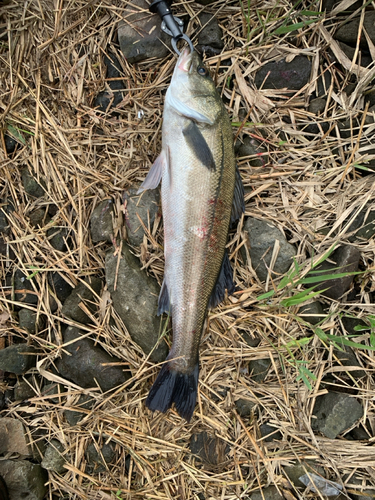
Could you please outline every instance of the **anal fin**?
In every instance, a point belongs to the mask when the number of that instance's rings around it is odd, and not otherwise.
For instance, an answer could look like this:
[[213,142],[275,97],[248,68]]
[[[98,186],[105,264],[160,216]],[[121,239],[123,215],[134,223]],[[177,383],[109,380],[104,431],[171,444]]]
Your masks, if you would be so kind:
[[166,283],[165,279],[164,278],[162,285],[159,296],[158,303],[158,308],[157,315],[159,316],[164,313],[170,314],[171,310],[171,308],[168,289]]
[[233,280],[233,273],[227,252],[225,252],[220,272],[217,281],[210,298],[208,306],[211,309],[215,307],[225,299],[225,290],[228,290],[228,295],[231,295],[235,290],[235,286]]
[[163,150],[152,165],[144,181],[141,185],[137,192],[139,194],[146,190],[151,189],[155,189],[159,184],[161,180],[163,172],[166,162],[166,158]]

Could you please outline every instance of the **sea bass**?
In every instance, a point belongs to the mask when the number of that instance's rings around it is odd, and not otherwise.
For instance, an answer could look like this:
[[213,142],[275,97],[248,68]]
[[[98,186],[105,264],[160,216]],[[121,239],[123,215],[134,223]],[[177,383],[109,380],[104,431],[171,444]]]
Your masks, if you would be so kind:
[[178,59],[165,100],[162,133],[162,151],[152,166],[139,191],[155,188],[162,179],[161,193],[164,230],[165,275],[159,298],[158,314],[167,313],[172,315],[173,343],[169,355],[149,393],[146,404],[149,409],[164,412],[174,404],[179,415],[189,421],[194,411],[197,394],[199,363],[199,345],[208,307],[214,307],[224,299],[226,288],[230,294],[234,289],[231,267],[225,249],[230,222],[238,219],[244,209],[242,180],[236,166],[231,125],[229,117],[207,69],[196,52],[189,52],[186,48]]

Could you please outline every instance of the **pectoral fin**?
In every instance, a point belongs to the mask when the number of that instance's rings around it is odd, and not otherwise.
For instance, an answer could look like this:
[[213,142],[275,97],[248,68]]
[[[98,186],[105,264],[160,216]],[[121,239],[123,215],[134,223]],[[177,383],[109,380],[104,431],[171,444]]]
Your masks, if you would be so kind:
[[189,147],[190,147],[197,159],[198,159],[210,170],[216,170],[215,162],[211,151],[206,141],[198,127],[195,122],[191,121],[188,126],[184,127],[183,134]]
[[215,307],[224,300],[225,296],[225,290],[228,290],[228,295],[231,295],[235,290],[235,286],[233,280],[233,273],[227,252],[225,252],[220,273],[219,274],[216,284],[210,298],[208,306],[211,309]]
[[166,165],[166,156],[163,151],[160,154],[152,165],[149,172],[137,192],[139,194],[148,189],[154,189],[158,186],[160,182],[162,177],[163,171]]
[[244,190],[242,181],[240,173],[237,164],[236,167],[236,174],[234,194],[231,216],[231,224],[237,221],[245,210],[244,195]]

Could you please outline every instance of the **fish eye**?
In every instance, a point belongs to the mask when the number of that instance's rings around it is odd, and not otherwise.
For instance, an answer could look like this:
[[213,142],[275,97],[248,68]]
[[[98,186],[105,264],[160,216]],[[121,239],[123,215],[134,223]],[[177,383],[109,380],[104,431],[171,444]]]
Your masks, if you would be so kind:
[[206,68],[202,66],[201,66],[199,67],[198,67],[197,71],[199,75],[203,76],[207,76],[208,72]]

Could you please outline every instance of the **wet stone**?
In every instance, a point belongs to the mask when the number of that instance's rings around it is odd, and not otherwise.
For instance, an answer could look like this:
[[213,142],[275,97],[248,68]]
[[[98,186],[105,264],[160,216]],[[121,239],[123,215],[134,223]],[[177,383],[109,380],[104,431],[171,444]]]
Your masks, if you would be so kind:
[[48,275],[48,281],[58,300],[63,303],[72,292],[73,289],[69,283],[64,279],[62,275],[57,272],[53,272]]
[[323,305],[319,301],[315,301],[308,304],[302,305],[299,309],[298,316],[305,321],[311,324],[311,325],[315,325],[322,321],[326,316],[323,310]]
[[312,428],[322,433],[327,437],[334,440],[339,434],[347,429],[357,422],[363,415],[363,409],[361,404],[355,399],[346,394],[342,393],[330,392],[317,398],[313,413],[316,418],[312,418]]
[[263,382],[271,365],[271,361],[268,357],[263,359],[259,359],[253,360],[249,362],[249,372],[252,380],[253,380],[258,383]]
[[128,242],[134,246],[138,246],[142,243],[145,232],[141,223],[140,218],[146,227],[152,230],[155,219],[159,211],[160,201],[160,194],[158,189],[149,190],[145,191],[139,195],[136,195],[138,188],[130,188],[123,193],[123,201],[125,205],[125,220]]
[[[349,45],[356,46],[357,41],[360,22],[360,18],[358,17],[350,21],[336,31],[334,38]],[[372,42],[375,43],[375,32],[374,28],[375,22],[375,11],[366,11],[363,24],[364,28],[367,32]],[[360,48],[368,48],[368,46],[365,35],[360,38]]]
[[260,424],[259,428],[262,438],[264,438],[263,441],[270,442],[274,441],[275,440],[282,440],[282,436],[281,432],[276,429],[272,426],[266,423],[261,425]]
[[94,107],[103,112],[108,112],[109,109],[117,107],[123,99],[123,95],[121,91],[124,90],[124,83],[120,80],[110,80],[112,79],[121,77],[122,71],[121,66],[116,56],[111,52],[110,52],[104,56],[104,63],[107,69],[106,76],[108,89],[99,92],[95,100]]
[[26,456],[30,456],[30,450],[28,446],[28,441],[26,433],[23,425],[21,421],[16,419],[4,417],[5,418],[0,418],[0,454],[12,453],[16,453],[20,455]]
[[[334,252],[330,257],[333,262],[324,261],[317,269],[317,271],[325,270],[329,274],[333,274],[350,273],[358,271],[360,256],[360,252],[354,247],[347,245],[343,245]],[[323,281],[317,284],[315,291],[321,291],[326,290],[321,294],[334,300],[338,300],[344,293],[348,291],[354,278],[354,274],[340,278],[337,278],[330,280]],[[325,276],[320,273],[315,276]],[[313,271],[310,276],[314,276]]]
[[223,40],[222,39],[223,35],[222,30],[219,26],[218,22],[216,18],[210,14],[206,13],[201,13],[198,17],[203,28],[198,35],[198,41],[197,50],[200,52],[205,52],[209,56],[213,56],[221,52],[224,46]]
[[[159,339],[159,333],[162,329],[162,317],[157,317],[158,297],[160,289],[155,279],[147,275],[145,271],[141,270],[139,261],[130,251],[125,243],[122,248],[121,258],[118,264],[118,255],[114,255],[114,251],[110,249],[105,258],[106,280],[114,308],[123,321],[131,337],[143,350],[147,355],[151,352]],[[167,345],[163,340],[151,355],[151,360],[155,362],[163,361],[167,353]],[[116,291],[114,285],[117,279]]]
[[161,30],[161,19],[157,14],[153,14],[148,11],[149,5],[145,0],[132,0],[123,11],[122,15],[128,21],[119,23],[118,30],[118,38],[121,50],[124,56],[130,64],[142,61],[152,57],[163,58],[169,53],[168,47],[170,47],[170,37]]
[[238,413],[242,418],[246,418],[250,417],[256,404],[256,403],[253,402],[243,398],[241,398],[236,401],[235,402],[236,409]]
[[299,487],[305,488],[307,486],[299,480],[300,477],[308,473],[313,473],[321,477],[325,477],[325,473],[324,469],[320,466],[313,460],[308,460],[301,463],[298,463],[294,465],[288,466],[284,466],[283,468],[289,480],[294,486]]
[[271,261],[275,241],[278,240],[280,244],[279,252],[271,275],[274,277],[285,274],[293,263],[293,258],[297,252],[295,247],[286,241],[285,237],[279,229],[264,220],[260,220],[250,217],[246,220],[244,228],[248,235],[248,244],[252,265],[259,279],[263,281],[267,279],[268,272],[267,268]]
[[4,478],[9,494],[9,498],[12,500],[43,500],[47,491],[47,487],[45,484],[48,478],[47,472],[40,466],[24,460],[19,460],[15,461],[11,460],[0,461],[0,475]]
[[249,160],[250,165],[256,167],[263,167],[268,163],[268,159],[267,150],[261,146],[259,142],[249,136],[245,136],[242,143],[239,143],[239,145],[236,149],[236,154],[238,158],[253,156]]
[[256,491],[252,493],[251,494],[250,499],[253,500],[283,500],[284,498],[278,491],[276,487],[272,485],[262,489],[261,491]]
[[36,333],[37,329],[39,329],[42,323],[42,318],[40,315],[38,318],[38,314],[28,309],[22,309],[18,312],[19,318],[19,327],[28,331],[29,333],[34,334]]
[[26,168],[21,171],[22,182],[25,190],[27,194],[35,198],[38,198],[44,196],[46,188],[44,181],[40,181],[40,183],[34,178]]
[[25,343],[15,344],[0,350],[0,370],[18,375],[22,375],[23,374],[36,365],[36,352],[34,347],[30,346]]
[[64,447],[62,443],[55,439],[52,439],[45,451],[44,457],[41,463],[41,465],[44,469],[53,471],[59,474],[63,474],[66,470],[64,466],[66,461],[62,453],[64,451]]
[[14,397],[16,401],[23,401],[31,398],[35,396],[36,394],[32,387],[25,381],[24,380],[20,380],[17,384],[14,389]]
[[191,453],[197,456],[205,465],[213,467],[219,466],[225,463],[227,459],[227,456],[230,450],[229,445],[221,439],[215,436],[211,436],[205,432],[202,432],[197,434],[193,434],[191,438],[190,445]]
[[[63,315],[83,324],[87,324],[91,322],[89,316],[81,309],[80,304],[83,302],[92,314],[97,310],[96,304],[98,299],[96,298],[95,294],[100,294],[102,287],[102,280],[97,277],[87,277],[84,283],[79,283],[73,290],[63,305],[62,310]],[[86,282],[89,286],[85,286]]]
[[34,289],[33,284],[34,281],[33,278],[29,279],[27,275],[25,275],[21,269],[17,269],[14,275],[14,290],[16,291],[15,296],[15,300],[18,302],[22,302],[26,304],[33,305],[37,304],[38,300],[38,297]]
[[82,394],[79,398],[78,402],[74,406],[75,410],[64,410],[64,414],[69,424],[73,426],[77,425],[87,414],[78,410],[81,409],[91,409],[95,402],[89,395]]
[[270,62],[261,67],[255,77],[255,84],[257,88],[272,89],[274,88],[279,89],[299,90],[309,82],[311,70],[311,62],[306,56],[296,56],[289,64],[285,59],[275,62]]
[[113,201],[110,199],[106,199],[100,203],[94,210],[91,216],[90,220],[90,224],[92,241],[96,243],[103,241],[107,241],[111,243],[114,237],[113,232]]
[[[88,465],[94,472],[98,473],[107,470],[107,464],[112,463],[116,456],[113,444],[106,444],[100,448],[99,448],[98,444],[92,442],[88,446],[86,452],[86,456]],[[99,453],[98,448],[100,451]]]
[[[110,355],[105,350],[88,338],[79,338],[86,334],[75,327],[68,327],[64,333],[63,337],[64,343],[77,340],[64,348],[68,353],[63,353],[60,359],[56,360],[56,366],[61,376],[84,388],[97,387],[97,383],[104,392],[108,391],[125,383],[130,377],[129,371],[125,371],[126,368],[121,359]],[[113,363],[121,363],[121,364],[113,366]]]

